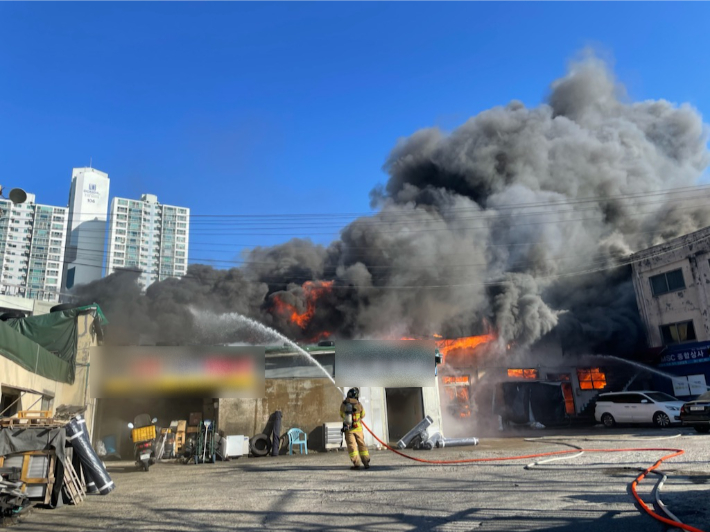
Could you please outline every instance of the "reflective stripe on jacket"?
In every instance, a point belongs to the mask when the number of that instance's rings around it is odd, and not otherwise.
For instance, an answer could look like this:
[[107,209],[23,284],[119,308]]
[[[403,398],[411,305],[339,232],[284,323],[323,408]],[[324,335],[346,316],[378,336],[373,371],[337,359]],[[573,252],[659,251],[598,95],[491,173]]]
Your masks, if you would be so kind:
[[[347,399],[354,405],[352,417],[353,419],[352,429],[351,427],[350,432],[361,432],[363,431],[361,422],[359,421],[365,417],[365,412],[362,404],[355,400]],[[345,404],[341,404],[340,413],[342,419],[345,419]]]

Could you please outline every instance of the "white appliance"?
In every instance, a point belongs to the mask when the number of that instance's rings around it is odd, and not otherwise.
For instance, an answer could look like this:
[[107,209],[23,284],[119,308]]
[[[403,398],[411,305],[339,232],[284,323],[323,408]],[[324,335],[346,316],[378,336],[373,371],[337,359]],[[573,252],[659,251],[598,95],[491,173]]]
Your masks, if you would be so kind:
[[221,438],[219,442],[219,454],[225,458],[229,458],[243,456],[248,456],[249,452],[249,439],[247,436],[239,435],[229,435]]
[[324,423],[323,428],[324,440],[323,445],[326,450],[337,449],[341,447],[341,442],[343,437],[341,430],[343,425],[342,422],[334,422],[332,423]]

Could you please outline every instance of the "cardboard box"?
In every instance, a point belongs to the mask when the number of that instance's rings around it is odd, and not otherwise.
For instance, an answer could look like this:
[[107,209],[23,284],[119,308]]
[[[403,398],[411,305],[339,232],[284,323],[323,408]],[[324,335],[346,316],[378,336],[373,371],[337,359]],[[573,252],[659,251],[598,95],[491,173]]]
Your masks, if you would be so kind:
[[190,434],[191,433],[198,433],[199,431],[199,427],[195,426],[188,426],[186,432],[186,433]]
[[202,420],[202,413],[200,412],[194,412],[189,414],[189,423],[187,423],[191,426],[195,426],[199,425]]
[[176,422],[176,432],[185,432],[185,431],[187,427],[187,421],[185,420],[180,420]]

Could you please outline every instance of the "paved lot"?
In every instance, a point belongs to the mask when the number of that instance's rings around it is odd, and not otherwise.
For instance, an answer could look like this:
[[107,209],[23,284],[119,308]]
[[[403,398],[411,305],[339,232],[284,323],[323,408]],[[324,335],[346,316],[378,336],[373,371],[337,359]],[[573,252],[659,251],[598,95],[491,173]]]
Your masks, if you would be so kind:
[[[93,496],[78,507],[34,511],[15,530],[33,532],[117,530],[122,531],[342,530],[503,531],[547,530],[577,532],[622,530],[626,532],[660,532],[668,528],[648,517],[634,503],[628,488],[636,473],[631,469],[649,466],[665,453],[659,452],[588,453],[531,470],[523,469],[531,460],[470,465],[427,465],[409,461],[386,451],[375,451],[370,471],[349,471],[347,454],[341,452],[277,458],[241,459],[224,463],[201,465],[158,464],[147,473],[136,471],[128,462],[108,464],[117,489],[107,497]],[[570,431],[535,431],[527,436],[564,438],[564,442],[588,448],[667,447],[686,449],[686,454],[670,461],[662,469],[670,476],[661,494],[665,504],[686,523],[710,532],[710,436],[702,436],[685,429],[659,431],[652,429],[590,429]],[[558,450],[566,447],[548,440],[528,442],[518,435],[506,438],[484,439],[478,447],[414,452],[415,456],[438,459],[518,455]],[[648,502],[657,478],[653,475],[642,484],[640,491]],[[682,436],[670,439],[654,439],[677,434]]]

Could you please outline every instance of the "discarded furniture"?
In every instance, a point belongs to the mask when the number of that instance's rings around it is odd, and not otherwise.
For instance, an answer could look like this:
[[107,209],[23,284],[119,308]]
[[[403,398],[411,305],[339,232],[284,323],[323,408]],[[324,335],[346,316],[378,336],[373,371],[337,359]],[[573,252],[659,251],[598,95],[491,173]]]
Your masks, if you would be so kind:
[[300,446],[300,450],[301,454],[308,454],[307,443],[307,436],[305,432],[300,429],[296,428],[291,428],[287,433],[289,440],[289,455],[293,455],[293,449],[294,445]]

